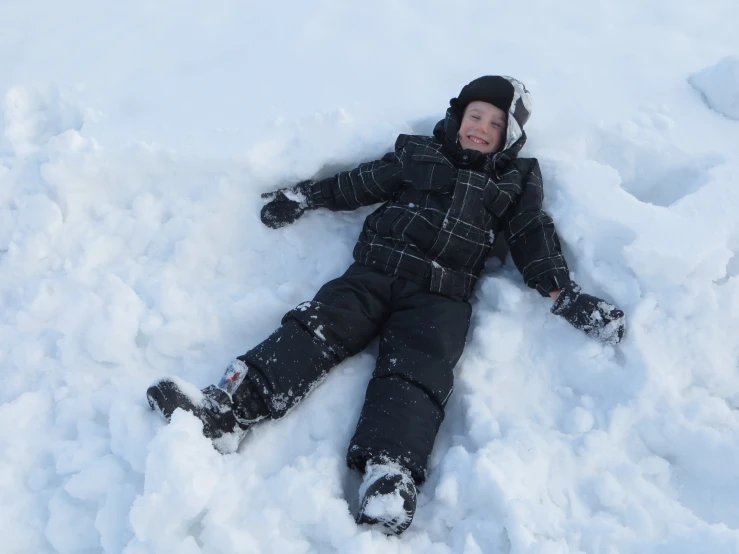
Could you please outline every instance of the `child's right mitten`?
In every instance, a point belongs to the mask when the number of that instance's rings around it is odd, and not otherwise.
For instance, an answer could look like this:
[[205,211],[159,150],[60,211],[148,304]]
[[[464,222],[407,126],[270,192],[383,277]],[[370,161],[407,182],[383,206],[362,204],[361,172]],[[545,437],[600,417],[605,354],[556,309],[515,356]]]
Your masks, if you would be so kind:
[[590,336],[607,344],[616,344],[621,341],[625,330],[625,318],[624,313],[611,304],[601,299],[581,292],[581,288],[572,280],[561,289],[560,293],[551,310],[553,314],[561,316],[576,328],[582,330]]
[[277,229],[294,222],[303,215],[306,210],[311,208],[310,201],[310,188],[313,183],[309,180],[303,181],[292,187],[280,189],[270,192],[261,194],[261,197],[270,201],[261,209],[261,219],[264,224],[270,228]]

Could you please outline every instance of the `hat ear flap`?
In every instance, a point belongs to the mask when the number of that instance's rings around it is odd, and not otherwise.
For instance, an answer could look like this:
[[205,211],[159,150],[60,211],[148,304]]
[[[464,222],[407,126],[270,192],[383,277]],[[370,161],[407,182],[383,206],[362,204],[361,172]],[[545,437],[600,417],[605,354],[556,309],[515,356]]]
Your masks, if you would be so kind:
[[453,110],[455,114],[460,119],[462,118],[464,109],[463,111],[460,106],[459,99],[455,97],[450,100],[450,106]]
[[506,140],[504,146],[501,150],[507,150],[520,139],[523,134],[522,128],[521,127],[516,119],[512,117],[508,117],[508,122],[506,130]]
[[532,100],[529,92],[521,81],[511,77],[505,77],[514,86],[514,94],[512,104],[509,112],[518,122],[521,127],[525,125],[531,115],[532,107]]
[[526,106],[522,97],[519,97],[516,101],[513,111],[515,118],[523,128],[530,116],[530,111]]

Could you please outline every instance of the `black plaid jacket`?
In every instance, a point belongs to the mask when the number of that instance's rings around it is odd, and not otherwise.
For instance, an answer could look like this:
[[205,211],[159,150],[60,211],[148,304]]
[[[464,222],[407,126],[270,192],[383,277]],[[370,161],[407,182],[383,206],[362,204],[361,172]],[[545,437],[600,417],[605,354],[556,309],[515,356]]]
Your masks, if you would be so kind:
[[509,150],[491,155],[461,149],[455,139],[449,140],[450,113],[446,120],[437,124],[433,137],[409,135],[399,135],[394,150],[380,160],[364,163],[350,171],[313,183],[308,201],[309,208],[325,207],[331,210],[349,210],[382,202],[382,206],[367,217],[354,251],[355,260],[364,265],[426,285],[431,291],[464,300],[468,299],[483,268],[496,234],[502,230],[508,243],[513,260],[528,286],[536,289],[544,296],[569,282],[569,273],[552,220],[542,209],[543,189],[539,164],[535,158],[516,158],[526,139],[525,133]]

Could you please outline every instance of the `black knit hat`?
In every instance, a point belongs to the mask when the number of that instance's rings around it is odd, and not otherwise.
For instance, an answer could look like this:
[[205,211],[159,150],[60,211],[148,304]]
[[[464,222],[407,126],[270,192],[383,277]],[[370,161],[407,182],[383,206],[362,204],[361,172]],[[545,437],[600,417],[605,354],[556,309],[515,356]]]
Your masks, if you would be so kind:
[[[523,128],[531,114],[532,106],[531,95],[522,82],[514,78],[505,76],[484,76],[472,81],[462,89],[458,97],[450,100],[450,113],[457,119],[455,125],[458,126],[465,109],[469,103],[477,100],[487,102],[499,108],[508,115],[505,144],[503,150],[510,148],[524,135]],[[455,136],[457,131],[452,131]]]
[[474,80],[462,88],[458,97],[450,101],[451,106],[457,110],[460,117],[469,103],[476,101],[483,101],[492,104],[508,114],[514,95],[514,85],[507,79],[500,76],[484,76]]

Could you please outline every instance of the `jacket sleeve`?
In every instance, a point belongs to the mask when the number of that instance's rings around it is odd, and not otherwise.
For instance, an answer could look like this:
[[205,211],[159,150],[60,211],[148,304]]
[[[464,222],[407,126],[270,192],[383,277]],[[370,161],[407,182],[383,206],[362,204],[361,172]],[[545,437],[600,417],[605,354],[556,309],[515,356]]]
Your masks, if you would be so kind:
[[552,218],[542,209],[543,197],[543,183],[538,161],[534,160],[534,164],[530,172],[524,177],[521,195],[511,209],[511,214],[504,222],[504,234],[514,262],[529,287],[534,288],[543,296],[548,296],[551,291],[560,290],[569,280],[569,271],[561,250],[560,242]]
[[351,210],[389,200],[402,183],[402,167],[401,156],[404,146],[407,141],[406,135],[400,135],[396,142],[395,151],[387,153],[379,160],[363,163],[349,171],[339,173],[333,177],[313,183],[310,193],[309,208],[325,207],[332,211]]

